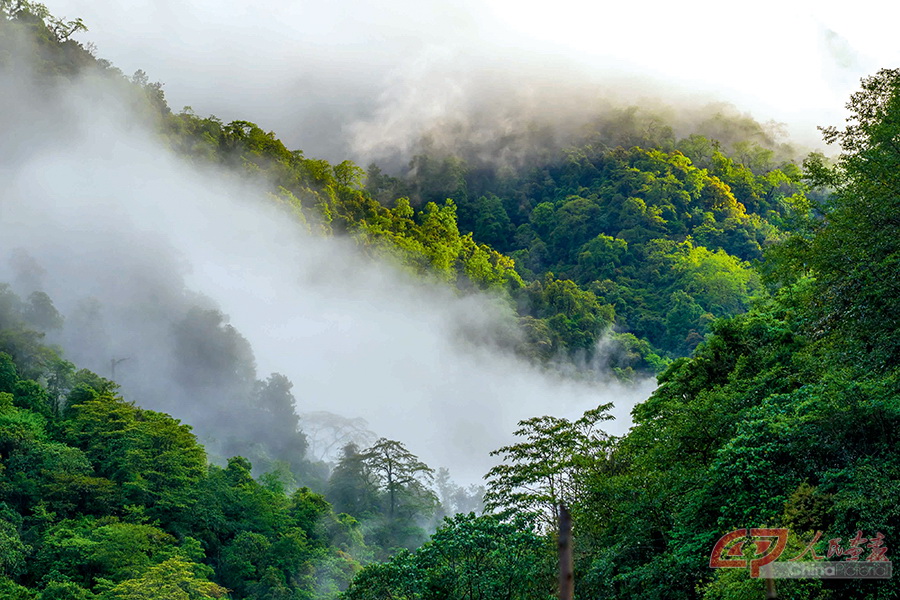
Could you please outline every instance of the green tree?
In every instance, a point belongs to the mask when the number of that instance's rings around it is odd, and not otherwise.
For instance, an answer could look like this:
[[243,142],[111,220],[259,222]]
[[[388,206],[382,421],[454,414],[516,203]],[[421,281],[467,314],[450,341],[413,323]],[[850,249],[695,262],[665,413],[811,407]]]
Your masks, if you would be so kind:
[[553,567],[554,554],[548,542],[527,529],[523,523],[505,523],[496,517],[459,514],[445,521],[430,540],[414,553],[402,551],[385,563],[369,565],[359,573],[343,596],[347,600],[381,600],[385,598],[411,600],[441,600],[449,598],[464,600],[486,600],[500,598],[515,600],[550,599],[554,588]]
[[896,334],[900,326],[900,281],[896,275],[900,267],[900,247],[896,233],[900,210],[897,199],[900,195],[900,149],[896,140],[900,134],[900,69],[885,69],[862,81],[862,89],[852,95],[848,106],[850,113],[847,126],[842,130],[833,127],[824,129],[826,142],[839,144],[842,150],[834,170],[829,171],[816,162],[807,165],[818,183],[836,186],[829,203],[826,218],[804,258],[813,269],[819,292],[815,295],[821,330],[852,343],[855,353],[853,359],[863,360],[878,368],[893,367],[900,364],[900,340]]
[[596,237],[582,246],[577,257],[578,265],[578,279],[582,282],[588,282],[616,277],[618,269],[626,258],[628,251],[628,243],[624,240],[610,237],[604,234],[600,234]]
[[401,442],[381,438],[363,453],[363,459],[367,466],[377,479],[387,498],[387,517],[392,520],[398,517],[403,509],[413,511],[428,510],[435,502],[434,494],[427,486],[433,479],[433,470],[411,453]]
[[327,495],[338,512],[344,512],[360,517],[376,512],[378,508],[378,487],[376,478],[369,468],[364,455],[357,445],[351,442],[345,445],[338,463],[333,470],[329,479]]
[[222,598],[227,593],[226,589],[195,574],[196,565],[180,558],[172,558],[149,569],[139,577],[123,581],[101,596],[102,600],[202,600],[208,598]]
[[17,524],[6,519],[4,513],[12,513],[8,508],[0,513],[0,576],[13,577],[21,573],[25,566],[25,558],[31,548],[22,542],[18,529]]
[[50,581],[41,592],[38,600],[92,600],[97,597],[88,590],[72,582],[66,582]]
[[96,399],[71,407],[72,415],[66,423],[66,439],[84,452],[100,474],[118,484],[123,503],[146,506],[150,517],[164,518],[169,523],[190,519],[190,509],[197,503],[195,488],[206,471],[206,455],[189,428],[165,414],[139,409],[121,399],[108,394],[102,394]]
[[686,354],[693,350],[703,339],[702,335],[706,332],[703,316],[709,314],[709,319],[712,319],[712,315],[706,312],[689,294],[682,290],[677,290],[671,294],[670,307],[665,319],[666,333],[670,339],[669,344]]
[[37,600],[37,594],[33,591],[23,586],[20,586],[10,579],[2,577],[0,577],[0,594],[4,599],[13,600]]
[[559,503],[571,504],[580,496],[582,478],[598,461],[603,462],[610,447],[610,437],[596,426],[601,422],[613,418],[607,413],[612,404],[606,404],[585,412],[582,417],[574,421],[552,416],[537,417],[521,421],[515,435],[525,440],[493,451],[491,456],[502,456],[502,463],[492,468],[485,477],[487,490],[484,499],[486,509],[504,514],[527,515],[538,519],[540,528],[551,530],[557,525]]
[[416,561],[425,581],[423,599],[434,600],[449,598],[464,600],[490,600],[498,598],[513,600],[549,599],[553,597],[554,585],[554,555],[552,543],[530,532],[523,522],[506,523],[493,516],[477,517],[472,513],[456,515],[445,520],[444,524],[416,554]]
[[493,194],[478,198],[475,204],[475,215],[473,232],[474,236],[479,242],[488,244],[502,251],[506,251],[512,231],[512,224],[500,198]]
[[260,534],[247,531],[243,531],[238,534],[231,543],[222,549],[219,570],[222,574],[221,583],[240,596],[246,595],[251,586],[260,579],[271,544],[267,538]]

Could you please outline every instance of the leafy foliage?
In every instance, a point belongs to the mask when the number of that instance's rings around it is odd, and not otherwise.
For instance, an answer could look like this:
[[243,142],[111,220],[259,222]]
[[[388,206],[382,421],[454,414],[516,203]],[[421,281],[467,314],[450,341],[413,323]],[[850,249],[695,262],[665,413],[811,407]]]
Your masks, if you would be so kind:
[[[524,334],[519,352],[541,362],[566,353],[590,359],[605,335],[619,348],[606,361],[622,376],[661,370],[657,392],[633,410],[634,428],[618,440],[596,428],[607,417],[604,405],[573,421],[547,416],[524,420],[517,433],[521,441],[496,451],[506,461],[488,474],[487,504],[497,515],[455,515],[416,551],[436,507],[431,470],[397,441],[382,439],[364,450],[348,444],[328,483],[328,499],[287,479],[308,474],[289,380],[276,374],[258,381],[250,346],[220,313],[202,308],[189,311],[177,331],[179,356],[201,355],[197,369],[180,364],[174,374],[187,389],[219,389],[223,412],[253,404],[250,437],[230,436],[222,447],[266,465],[269,474],[254,479],[252,461],[238,455],[213,466],[189,427],[162,413],[140,409],[119,396],[115,383],[72,365],[42,339],[63,322],[48,295],[38,292],[23,300],[0,284],[0,597],[16,599],[248,598],[345,597],[349,599],[548,598],[553,593],[551,528],[558,503],[570,504],[576,525],[576,581],[580,598],[746,598],[761,594],[761,584],[740,572],[708,569],[709,552],[720,534],[749,524],[790,526],[789,551],[800,551],[815,530],[840,538],[859,531],[895,539],[900,531],[897,448],[900,419],[897,264],[900,71],[882,70],[851,98],[848,127],[825,129],[826,141],[839,143],[843,152],[832,167],[814,155],[801,169],[760,144],[695,135],[677,139],[663,121],[639,122],[626,110],[617,136],[599,122],[595,138],[518,172],[473,168],[458,156],[417,155],[404,178],[306,157],[252,123],[170,111],[161,86],[140,70],[129,79],[70,38],[84,23],[53,17],[41,3],[0,1],[0,64],[13,60],[13,45],[25,44],[46,84],[90,69],[115,82],[170,146],[197,163],[217,163],[269,181],[272,201],[300,226],[316,233],[350,235],[368,254],[391,256],[413,273],[467,290],[486,290],[506,298],[517,309]],[[784,597],[895,599],[897,587],[881,581],[778,582]],[[769,296],[749,262],[763,259]],[[361,568],[372,556],[388,561]]]
[[429,523],[437,508],[438,499],[429,485],[434,479],[433,470],[411,453],[401,442],[381,438],[362,452],[352,443],[345,446],[341,460],[335,467],[329,481],[328,494],[338,508],[351,514],[361,520],[367,531],[366,537],[377,547],[392,549],[399,547],[414,548],[427,538],[423,526]]
[[552,597],[553,582],[552,563],[547,552],[547,541],[523,528],[521,523],[513,524],[502,522],[495,517],[458,514],[445,522],[429,541],[413,554],[402,552],[386,563],[368,566],[359,574],[343,597],[349,600],[373,600],[385,598],[405,598],[411,600],[434,600],[457,597],[462,600],[484,600],[502,597],[514,600],[536,599],[547,600]]
[[[37,598],[31,590],[38,590],[40,599],[223,598],[309,597],[316,591],[334,598],[360,567],[355,557],[370,557],[357,522],[346,516],[336,516],[324,497],[303,487],[289,496],[276,476],[253,479],[250,462],[237,456],[224,468],[208,465],[206,454],[189,427],[162,413],[140,409],[116,395],[113,383],[86,371],[59,370],[61,361],[53,350],[38,344],[40,336],[23,327],[29,306],[6,291],[5,324],[13,324],[20,336],[0,336],[0,387],[0,414],[0,575],[5,597]],[[261,386],[261,399],[286,393],[287,383],[274,376]],[[29,340],[29,351],[18,360],[4,350],[18,351],[22,337]]]
[[847,358],[883,368],[891,368],[900,364],[900,347],[896,333],[898,329],[898,262],[900,255],[896,234],[900,212],[897,200],[900,190],[896,167],[900,159],[900,149],[897,144],[898,127],[897,116],[900,112],[900,71],[886,69],[862,81],[862,90],[853,95],[848,106],[852,114],[845,129],[829,128],[824,130],[826,142],[839,144],[842,152],[833,171],[814,168],[818,183],[835,183],[834,193],[829,199],[830,211],[802,258],[815,275],[818,289],[817,313],[823,333],[840,335],[849,342],[847,351],[858,350]]
[[[850,125],[844,130],[826,129],[826,139],[840,141],[844,151],[832,170],[817,162],[809,167],[819,183],[835,186],[821,221],[788,241],[768,259],[801,269],[784,280],[774,297],[742,316],[712,322],[712,337],[698,346],[692,358],[676,360],[659,377],[660,386],[650,399],[633,410],[635,426],[588,476],[572,510],[580,527],[579,594],[599,598],[748,598],[762,593],[762,582],[749,580],[746,572],[707,569],[709,554],[718,536],[739,527],[778,526],[791,528],[787,558],[800,554],[818,530],[828,538],[847,538],[860,531],[894,540],[900,522],[895,507],[881,500],[894,494],[898,386],[892,257],[894,236],[887,234],[897,195],[891,184],[900,160],[892,146],[900,96],[896,71],[884,71],[863,81],[863,90],[852,97]],[[779,594],[785,597],[834,598],[839,597],[894,598],[897,586],[865,580],[779,581]]]
[[488,481],[485,505],[487,509],[502,509],[524,516],[533,516],[540,520],[542,528],[551,531],[558,521],[560,504],[571,504],[584,493],[580,486],[583,473],[592,470],[592,462],[604,455],[604,449],[610,446],[610,439],[596,427],[598,423],[611,418],[607,413],[612,404],[606,404],[585,413],[581,418],[571,422],[566,419],[548,416],[531,418],[520,422],[515,435],[526,438],[524,441],[497,449],[491,455],[502,455],[503,462],[491,469],[485,477]]

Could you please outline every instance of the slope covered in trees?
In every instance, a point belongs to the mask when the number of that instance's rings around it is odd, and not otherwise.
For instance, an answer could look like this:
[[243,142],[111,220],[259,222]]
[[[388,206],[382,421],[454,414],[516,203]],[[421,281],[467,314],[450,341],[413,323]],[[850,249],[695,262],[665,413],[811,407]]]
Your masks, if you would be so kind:
[[416,156],[406,178],[391,178],[372,166],[367,174],[347,160],[335,166],[288,149],[273,135],[248,122],[223,123],[184,112],[166,117],[165,129],[172,145],[193,158],[241,166],[278,186],[272,196],[312,231],[352,235],[368,252],[390,255],[418,275],[443,280],[463,290],[474,288],[504,295],[518,312],[525,339],[517,350],[542,362],[565,355],[592,359],[603,335],[612,335],[617,350],[605,358],[616,369],[656,372],[671,358],[686,355],[702,340],[712,319],[744,312],[763,288],[749,261],[760,260],[763,250],[811,211],[799,167],[791,161],[774,162],[774,152],[755,144],[739,145],[728,156],[716,141],[698,135],[639,140],[647,147],[583,146],[552,159],[545,166],[502,177],[499,171],[470,170],[460,158]]
[[[896,314],[898,196],[894,183],[900,159],[895,143],[900,113],[900,70],[884,70],[866,80],[848,105],[853,113],[845,129],[826,129],[826,139],[840,144],[842,153],[832,168],[815,159],[806,165],[815,185],[829,185],[833,192],[821,206],[825,218],[809,221],[771,253],[765,270],[772,295],[745,314],[712,322],[712,335],[688,358],[676,359],[659,377],[660,388],[633,412],[635,427],[621,439],[591,433],[604,407],[574,422],[548,417],[522,422],[521,442],[501,450],[509,461],[489,474],[487,499],[500,513],[546,524],[560,501],[572,506],[576,541],[576,596],[595,598],[658,598],[751,599],[765,596],[764,580],[750,578],[749,569],[709,569],[711,553],[720,536],[742,527],[788,528],[787,546],[780,559],[877,560],[890,555],[898,535],[896,431],[900,417]],[[776,579],[778,598],[896,598],[899,590],[893,579]],[[389,569],[369,567],[354,581],[354,597],[367,598],[364,590],[408,590],[397,578],[398,558]],[[429,566],[424,563],[402,581],[429,580]],[[428,590],[408,592],[410,598],[429,598]]]
[[194,598],[231,597],[324,597],[345,586],[367,554],[358,523],[347,515],[335,516],[325,498],[303,487],[288,495],[277,475],[253,480],[249,461],[236,456],[225,467],[211,466],[190,428],[165,414],[138,408],[117,395],[117,384],[85,370],[77,370],[53,349],[41,343],[42,334],[31,328],[33,304],[23,303],[5,288],[0,288],[0,566],[0,591],[4,598],[160,598]]
[[[766,139],[764,128],[753,122],[747,140],[726,144],[697,133],[680,138],[654,115],[627,111],[607,116],[597,132],[564,153],[544,158],[540,164],[514,169],[472,156],[471,163],[457,156],[417,155],[406,178],[392,178],[371,167],[366,187],[385,204],[398,195],[407,193],[416,205],[452,197],[458,206],[459,228],[514,258],[527,286],[516,295],[521,313],[543,317],[537,293],[555,276],[571,282],[614,310],[610,313],[618,331],[629,332],[650,343],[660,354],[671,357],[686,355],[699,343],[713,318],[742,312],[760,291],[760,281],[747,262],[759,260],[765,247],[781,237],[811,210],[799,166],[782,155],[787,151]],[[588,328],[578,327],[583,336],[567,338],[568,347],[589,351],[596,340]],[[709,117],[727,127],[731,122],[719,114]]]
[[[88,71],[131,97],[132,110],[157,129],[167,144],[197,164],[218,164],[260,179],[271,191],[271,198],[311,232],[352,236],[368,254],[389,255],[416,275],[444,281],[464,291],[476,289],[504,296],[519,315],[522,334],[516,344],[518,352],[539,361],[577,356],[583,365],[605,363],[627,377],[633,370],[656,374],[670,359],[687,355],[702,340],[714,318],[741,313],[762,290],[757,274],[748,264],[810,211],[799,167],[760,124],[718,112],[693,134],[679,135],[660,117],[630,109],[599,118],[593,132],[573,141],[570,150],[534,153],[539,157],[513,167],[435,150],[412,158],[407,174],[392,178],[373,164],[367,172],[348,160],[334,165],[287,148],[275,135],[246,120],[224,123],[215,117],[200,117],[188,108],[176,114],[167,106],[162,88],[141,71],[128,80],[106,61],[98,60],[62,33],[52,17],[37,10],[51,26],[30,14],[27,3],[17,3],[16,28],[29,30],[31,52],[41,58],[36,67],[47,76],[69,78]],[[746,139],[736,141],[729,127],[739,129]],[[613,344],[599,344],[607,336]]]
[[687,355],[702,340],[713,318],[741,313],[762,290],[759,278],[748,262],[760,259],[764,249],[811,211],[798,165],[789,161],[775,162],[774,152],[754,143],[739,144],[727,154],[717,141],[696,135],[677,140],[673,134],[634,140],[642,146],[587,145],[550,158],[543,167],[507,173],[501,169],[470,169],[459,157],[416,156],[406,177],[393,179],[372,166],[367,174],[347,160],[335,166],[288,150],[273,135],[248,122],[223,123],[186,112],[168,116],[168,133],[175,147],[195,158],[204,157],[228,164],[239,164],[279,185],[276,197],[313,231],[350,234],[371,253],[388,253],[419,275],[441,279],[464,290],[475,288],[505,295],[518,312],[526,340],[518,350],[540,361],[565,355],[592,358],[603,335],[613,334],[618,351],[607,357],[615,368],[658,372],[669,358]]
[[[24,301],[0,283],[0,536],[0,592],[11,598],[171,598],[182,592],[190,598],[333,598],[346,587],[361,565],[422,544],[441,517],[462,510],[479,510],[479,489],[454,485],[444,468],[438,475],[398,441],[381,438],[364,450],[349,444],[330,474],[319,475],[305,456],[305,435],[298,428],[293,403],[267,402],[270,388],[285,388],[285,378],[275,375],[257,385],[260,391],[242,411],[245,449],[266,459],[254,479],[252,462],[241,456],[210,458],[189,427],[164,413],[139,408],[119,395],[117,383],[75,366],[44,341],[46,326],[58,326],[62,319],[47,294],[35,293]],[[284,449],[277,442],[286,423],[296,444]],[[223,354],[216,344],[201,351],[211,360],[229,355],[230,344]],[[305,483],[321,488],[327,496],[312,491]]]
[[[115,383],[70,364],[40,338],[60,319],[46,293],[23,299],[0,289],[0,596],[12,598],[321,598],[344,593],[346,598],[546,598],[553,593],[551,520],[560,500],[572,507],[576,538],[576,590],[579,597],[740,599],[762,596],[762,582],[742,570],[709,569],[712,546],[721,535],[739,527],[789,527],[787,556],[800,554],[818,530],[828,539],[881,534],[889,547],[898,534],[896,436],[898,421],[897,255],[900,71],[880,71],[852,99],[848,128],[825,130],[843,152],[833,167],[814,157],[802,171],[756,144],[720,144],[702,135],[679,137],[663,126],[630,133],[625,142],[601,135],[537,166],[511,170],[467,164],[460,156],[420,155],[403,178],[308,158],[251,123],[170,112],[159,86],[139,72],[129,80],[69,38],[81,23],[55,19],[35,4],[2,2],[0,62],[9,66],[24,43],[45,86],[89,71],[122,89],[137,112],[186,158],[255,174],[272,186],[272,200],[309,231],[352,236],[368,253],[391,256],[422,277],[499,294],[517,308],[525,334],[517,350],[542,361],[569,354],[590,358],[603,334],[616,327],[612,368],[660,371],[660,388],[633,412],[635,427],[621,439],[602,434],[605,406],[576,421],[541,416],[522,422],[521,441],[497,450],[506,462],[487,475],[489,516],[459,515],[445,522],[424,546],[424,526],[443,510],[437,498],[466,497],[425,465],[399,442],[381,439],[365,449],[348,444],[320,495],[272,471],[281,460],[300,484],[314,480],[286,378],[258,379],[239,334],[216,313],[196,309],[180,330],[186,353],[204,327],[235,360],[227,365],[246,404],[263,408],[250,422],[266,431],[286,426],[285,445],[260,449],[241,439],[225,450],[271,458],[269,473],[254,480],[250,460],[237,456],[212,466],[189,427],[162,413],[141,409],[118,396]],[[777,582],[785,598],[897,597],[892,581],[804,580]],[[207,370],[180,373],[197,390],[218,378],[217,354]],[[759,272],[747,263],[766,257]]]

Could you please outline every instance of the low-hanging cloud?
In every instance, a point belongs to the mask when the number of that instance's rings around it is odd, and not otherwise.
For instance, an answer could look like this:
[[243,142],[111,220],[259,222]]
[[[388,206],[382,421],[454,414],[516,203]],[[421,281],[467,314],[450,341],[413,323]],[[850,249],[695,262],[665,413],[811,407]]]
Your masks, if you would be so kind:
[[[190,370],[193,358],[178,353],[179,326],[193,307],[221,310],[252,346],[258,373],[280,372],[292,379],[299,412],[326,410],[352,417],[363,416],[377,434],[398,439],[434,466],[445,465],[463,482],[476,481],[491,464],[488,452],[510,441],[516,420],[547,413],[573,417],[604,402],[614,401],[619,419],[610,430],[623,433],[631,406],[653,388],[652,380],[633,386],[597,381],[572,381],[523,361],[497,343],[473,342],[468,332],[497,331],[497,338],[514,334],[514,318],[508,306],[498,299],[475,295],[461,297],[446,287],[418,282],[386,264],[364,259],[349,240],[309,236],[264,196],[262,182],[246,181],[211,167],[192,165],[164,148],[127,108],[128,104],[101,78],[37,89],[25,78],[6,71],[0,84],[2,92],[0,171],[5,185],[0,195],[0,280],[16,282],[22,294],[39,285],[67,318],[67,325],[52,337],[80,364],[108,376],[112,360],[125,359],[115,369],[126,396],[147,407],[169,411],[213,438],[218,424],[196,401],[197,388],[187,389],[169,374]],[[230,427],[252,427],[240,413],[229,414],[225,397],[215,419],[230,418]]]
[[538,120],[538,126],[562,128],[554,135],[566,137],[573,122],[587,123],[604,102],[645,104],[648,97],[672,106],[676,112],[725,101],[763,121],[786,122],[793,138],[807,146],[821,142],[816,126],[840,122],[844,101],[858,78],[898,58],[885,42],[871,58],[833,78],[830,54],[821,48],[821,27],[831,28],[855,46],[883,38],[890,20],[867,19],[863,8],[844,15],[839,8],[806,1],[789,5],[768,1],[753,7],[706,2],[690,7],[668,3],[593,5],[567,0],[549,7],[507,1],[394,0],[383,3],[268,0],[251,4],[229,0],[162,0],[150,3],[124,3],[107,0],[52,0],[49,9],[60,14],[82,17],[92,30],[78,38],[97,43],[98,52],[129,73],[143,68],[153,80],[162,81],[174,109],[190,104],[200,114],[215,114],[225,120],[248,119],[276,132],[291,147],[332,160],[383,161],[404,165],[410,148],[443,123],[452,128],[463,122],[467,135],[496,136]]

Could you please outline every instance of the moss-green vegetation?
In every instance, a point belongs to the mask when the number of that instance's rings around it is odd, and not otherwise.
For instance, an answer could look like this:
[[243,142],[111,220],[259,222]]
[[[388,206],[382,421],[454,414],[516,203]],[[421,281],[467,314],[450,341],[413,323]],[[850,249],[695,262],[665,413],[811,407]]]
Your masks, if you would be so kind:
[[[425,542],[424,524],[439,512],[432,471],[397,441],[382,439],[365,450],[348,444],[320,495],[287,479],[312,479],[285,380],[247,381],[269,408],[252,421],[273,431],[286,422],[292,434],[283,450],[297,461],[255,480],[246,457],[211,466],[189,427],[164,414],[141,409],[118,395],[116,383],[75,367],[42,341],[42,332],[59,324],[51,299],[38,292],[24,301],[0,287],[0,596],[13,599],[328,598],[344,593],[347,599],[548,598],[553,592],[553,547],[547,530],[558,501],[571,506],[576,532],[576,593],[583,598],[734,599],[762,597],[762,583],[741,570],[710,570],[709,554],[720,535],[740,527],[790,527],[789,554],[797,554],[817,530],[832,538],[882,534],[890,548],[900,534],[898,441],[900,381],[898,274],[900,71],[878,72],[852,99],[849,126],[825,132],[843,151],[833,167],[814,157],[802,170],[759,145],[734,143],[727,148],[702,135],[678,138],[661,126],[613,147],[595,140],[519,171],[468,164],[458,156],[417,156],[404,177],[305,157],[252,123],[170,112],[160,86],[139,72],[129,80],[69,38],[82,24],[53,18],[39,4],[0,1],[0,64],[14,61],[13,44],[25,44],[46,87],[89,70],[120,88],[169,146],[200,164],[214,163],[261,176],[288,219],[317,234],[350,236],[372,255],[391,256],[417,276],[497,294],[517,309],[524,334],[519,352],[540,361],[568,354],[590,359],[603,335],[611,334],[618,348],[607,360],[619,373],[660,372],[659,389],[633,412],[635,427],[619,440],[597,430],[607,407],[599,407],[576,421],[541,416],[522,422],[520,441],[497,451],[507,461],[489,474],[488,501],[500,516],[456,515]],[[779,581],[782,597],[896,599],[899,590],[890,580]],[[242,339],[214,314],[196,313],[186,325],[208,328],[240,355]]]

